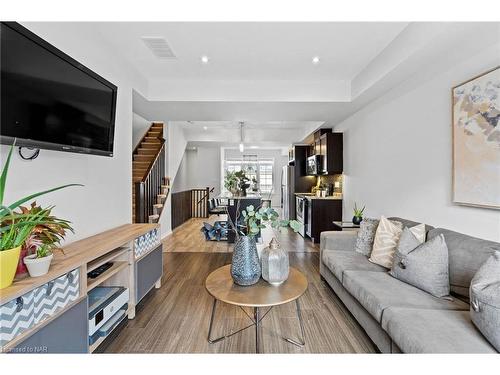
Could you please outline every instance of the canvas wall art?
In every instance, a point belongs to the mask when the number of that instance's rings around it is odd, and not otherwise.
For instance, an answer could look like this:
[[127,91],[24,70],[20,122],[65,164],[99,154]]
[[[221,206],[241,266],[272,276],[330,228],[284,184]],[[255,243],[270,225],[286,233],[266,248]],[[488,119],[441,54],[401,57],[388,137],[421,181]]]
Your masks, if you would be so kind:
[[453,106],[452,111],[453,141],[453,203],[489,208],[500,209],[500,66],[453,88],[452,93]]

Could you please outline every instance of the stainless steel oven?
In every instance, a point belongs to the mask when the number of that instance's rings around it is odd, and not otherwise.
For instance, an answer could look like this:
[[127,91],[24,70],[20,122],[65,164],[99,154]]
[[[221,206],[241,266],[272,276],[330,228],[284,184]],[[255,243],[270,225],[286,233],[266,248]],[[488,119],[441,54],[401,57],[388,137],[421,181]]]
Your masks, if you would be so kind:
[[307,223],[307,201],[305,197],[303,196],[296,196],[296,220],[302,224],[301,228],[298,233],[303,237],[305,236],[305,230]]

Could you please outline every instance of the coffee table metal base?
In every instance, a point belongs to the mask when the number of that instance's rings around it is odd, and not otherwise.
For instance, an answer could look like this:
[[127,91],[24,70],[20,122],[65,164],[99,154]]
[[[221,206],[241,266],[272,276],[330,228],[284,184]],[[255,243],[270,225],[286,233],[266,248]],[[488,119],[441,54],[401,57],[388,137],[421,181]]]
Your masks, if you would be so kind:
[[[256,353],[260,353],[260,329],[262,320],[273,308],[272,306],[268,308],[262,316],[259,307],[253,307],[253,318],[243,307],[239,306],[240,308],[253,323],[236,331],[216,338],[212,338],[212,329],[218,300],[214,298],[211,315],[208,334],[208,341],[211,345],[242,332],[252,327],[255,327],[255,349]],[[298,340],[282,337],[285,341],[302,348],[305,344],[305,335],[300,306],[299,299],[295,299],[296,311],[301,334],[301,338]]]

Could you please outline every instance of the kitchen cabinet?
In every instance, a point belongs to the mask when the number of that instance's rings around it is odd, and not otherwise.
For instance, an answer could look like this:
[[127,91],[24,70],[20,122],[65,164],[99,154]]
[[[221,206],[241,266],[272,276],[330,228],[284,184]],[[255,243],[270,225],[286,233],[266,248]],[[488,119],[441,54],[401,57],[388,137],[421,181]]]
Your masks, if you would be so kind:
[[311,238],[314,243],[318,243],[320,240],[320,234],[324,231],[334,230],[333,221],[342,221],[342,199],[306,197],[307,203],[306,235]]
[[337,174],[341,174],[343,171],[343,133],[330,133],[332,132],[322,134],[316,139],[311,147],[314,155],[321,155],[321,164],[318,174],[328,175]]

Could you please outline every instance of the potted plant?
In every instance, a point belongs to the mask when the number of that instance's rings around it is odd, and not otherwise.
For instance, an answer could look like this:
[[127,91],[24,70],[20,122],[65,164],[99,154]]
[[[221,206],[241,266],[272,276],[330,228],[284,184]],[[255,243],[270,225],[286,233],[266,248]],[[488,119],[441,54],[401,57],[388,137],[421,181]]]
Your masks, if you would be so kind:
[[252,190],[253,192],[257,192],[258,190],[258,181],[255,177],[253,178],[252,179]]
[[235,172],[235,176],[238,180],[238,185],[237,183],[238,188],[241,193],[241,196],[245,197],[247,195],[246,191],[250,186],[250,182],[249,184],[250,179],[246,176],[246,174],[244,170],[239,171]]
[[37,249],[35,254],[28,255],[24,258],[24,262],[28,269],[29,273],[31,277],[36,277],[44,275],[48,272],[53,256],[51,246],[47,244],[44,244]]
[[71,186],[83,186],[76,184],[70,184],[61,186],[26,196],[8,205],[3,203],[8,172],[14,146],[15,142],[10,149],[0,177],[0,289],[10,286],[14,278],[19,259],[21,248],[36,226],[45,223],[46,217],[44,211],[35,212],[26,214],[22,213],[15,213],[14,210],[24,203],[42,195]]
[[238,179],[235,174],[235,172],[231,172],[229,170],[225,175],[224,182],[224,186],[234,197],[237,193],[238,183]]
[[358,225],[360,224],[363,218],[363,213],[365,209],[365,206],[361,209],[358,208],[356,203],[355,201],[354,208],[354,215],[352,220],[353,224]]
[[[237,237],[233,252],[231,267],[231,273],[233,280],[236,284],[245,286],[255,284],[260,279],[261,273],[261,267],[257,251],[255,238],[259,235],[262,229],[266,227],[266,224],[270,224],[273,229],[282,229],[290,226],[296,233],[300,228],[301,224],[294,220],[280,220],[279,215],[272,207],[261,207],[256,210],[254,206],[250,205],[241,211],[241,215],[237,220],[236,224],[229,222],[236,233]],[[239,207],[236,211],[239,212]]]
[[28,272],[24,260],[27,255],[35,254],[42,245],[47,245],[54,248],[65,236],[67,231],[74,232],[69,221],[52,216],[51,213],[52,207],[46,208],[45,209],[35,203],[37,202],[32,202],[29,208],[28,207],[20,206],[21,214],[33,214],[42,211],[44,218],[43,222],[34,227],[21,249],[20,257],[16,273],[16,277],[21,277]]

